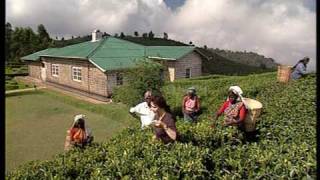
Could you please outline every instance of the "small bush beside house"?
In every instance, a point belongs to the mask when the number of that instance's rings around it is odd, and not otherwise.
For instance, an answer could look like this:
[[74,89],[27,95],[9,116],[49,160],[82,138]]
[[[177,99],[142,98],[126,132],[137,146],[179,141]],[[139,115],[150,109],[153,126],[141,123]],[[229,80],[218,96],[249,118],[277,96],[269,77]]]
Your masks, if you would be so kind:
[[117,87],[114,90],[113,96],[113,100],[117,102],[122,102],[132,106],[138,103],[143,99],[143,95],[146,90],[151,90],[156,93],[159,92],[164,83],[165,76],[163,75],[163,71],[164,67],[160,64],[147,59],[143,59],[145,60],[138,61],[135,68],[130,69],[124,74],[124,78],[127,83],[126,85]]

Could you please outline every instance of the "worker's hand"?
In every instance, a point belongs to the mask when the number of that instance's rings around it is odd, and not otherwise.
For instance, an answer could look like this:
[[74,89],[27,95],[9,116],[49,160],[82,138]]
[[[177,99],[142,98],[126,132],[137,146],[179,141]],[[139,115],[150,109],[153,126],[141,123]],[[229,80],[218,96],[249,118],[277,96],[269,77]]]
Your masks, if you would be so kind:
[[224,126],[228,126],[232,124],[232,121],[224,121],[223,124]]
[[133,108],[130,108],[129,112],[132,113],[136,112],[135,111],[135,108],[131,107]]
[[166,127],[166,124],[161,121],[157,120],[154,122],[155,127],[162,128]]

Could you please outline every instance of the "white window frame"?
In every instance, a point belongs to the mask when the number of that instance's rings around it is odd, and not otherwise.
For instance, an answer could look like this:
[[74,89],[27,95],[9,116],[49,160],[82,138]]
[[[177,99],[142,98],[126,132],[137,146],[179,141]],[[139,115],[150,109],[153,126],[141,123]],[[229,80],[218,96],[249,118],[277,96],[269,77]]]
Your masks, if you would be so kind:
[[[191,78],[192,77],[191,68],[187,68],[186,67],[185,74],[186,79],[187,78]],[[187,70],[189,69],[189,77],[187,77]]]
[[[116,85],[118,86],[123,85],[123,74],[121,73],[116,73]],[[121,77],[121,84],[120,82],[119,78],[118,80],[119,76]]]
[[51,75],[55,77],[58,77],[59,75],[59,65],[57,64],[51,64]]
[[71,74],[73,82],[74,81],[81,82],[82,80],[82,67],[78,67],[74,66],[72,68]]

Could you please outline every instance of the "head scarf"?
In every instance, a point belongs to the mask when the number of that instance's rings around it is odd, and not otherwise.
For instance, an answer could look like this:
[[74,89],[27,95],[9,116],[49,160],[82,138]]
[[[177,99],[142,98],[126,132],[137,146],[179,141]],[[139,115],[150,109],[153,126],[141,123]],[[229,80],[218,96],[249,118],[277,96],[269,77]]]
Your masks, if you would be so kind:
[[190,87],[189,89],[188,87],[188,92],[194,94],[196,93],[196,91],[195,87]]
[[85,117],[85,115],[81,114],[79,114],[75,116],[74,119],[74,123],[75,123],[80,119],[84,119]]
[[74,119],[73,123],[71,127],[72,129],[76,123],[77,123],[79,119],[81,119],[86,120],[84,119],[86,116],[82,114],[79,114],[75,116]]
[[230,86],[229,89],[229,93],[230,91],[232,92],[238,96],[237,101],[242,101],[246,108],[248,109],[248,107],[246,103],[243,99],[242,95],[243,93],[242,89],[238,86]]

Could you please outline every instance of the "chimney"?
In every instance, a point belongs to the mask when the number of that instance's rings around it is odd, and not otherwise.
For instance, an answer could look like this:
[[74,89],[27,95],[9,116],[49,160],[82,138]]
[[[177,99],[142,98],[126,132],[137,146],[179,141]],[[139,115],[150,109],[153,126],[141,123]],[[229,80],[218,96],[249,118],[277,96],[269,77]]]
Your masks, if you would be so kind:
[[102,32],[101,34],[100,30],[96,29],[92,32],[92,38],[91,42],[95,42],[100,40],[102,37]]

